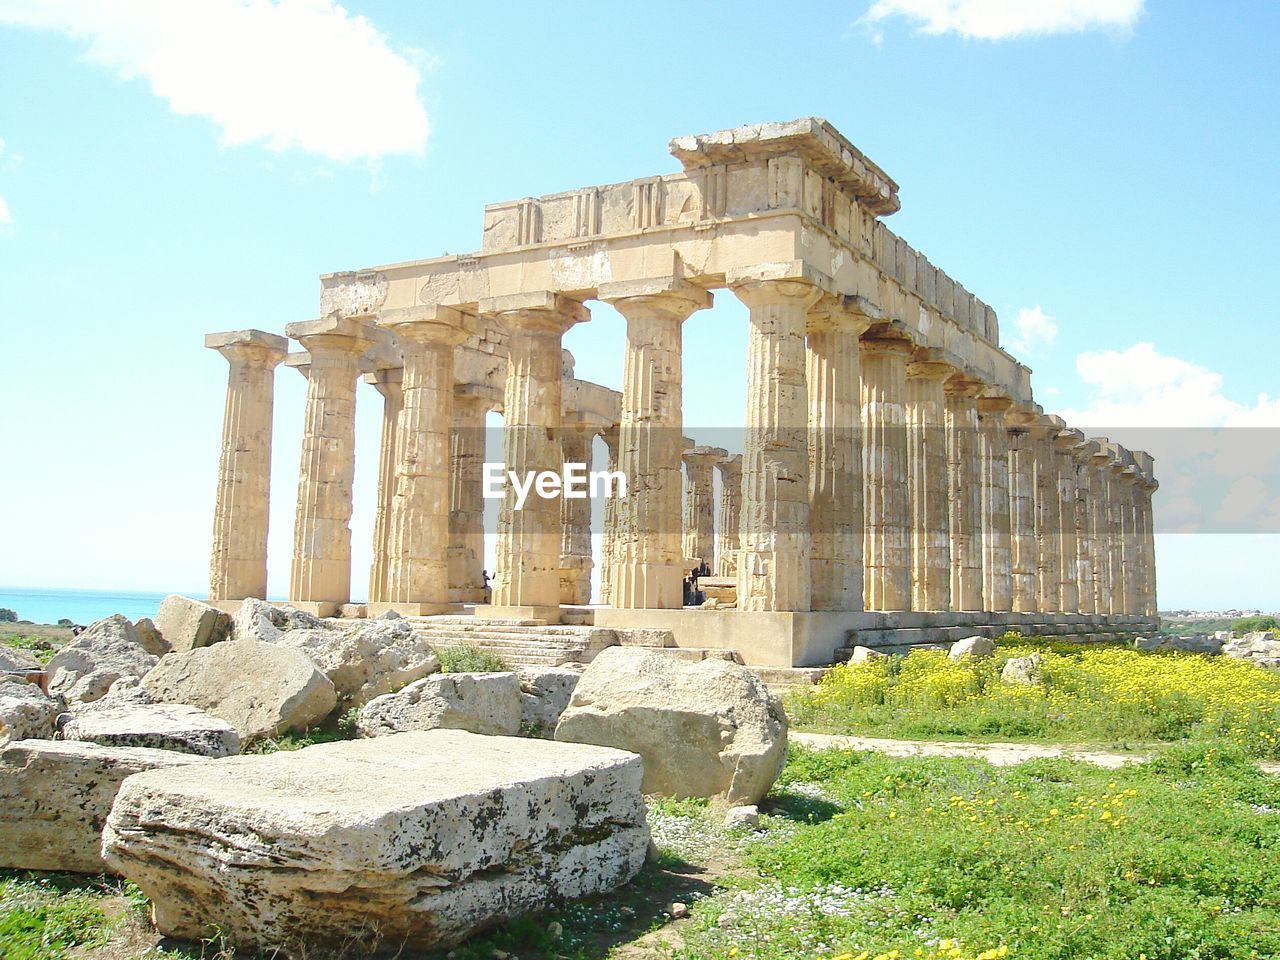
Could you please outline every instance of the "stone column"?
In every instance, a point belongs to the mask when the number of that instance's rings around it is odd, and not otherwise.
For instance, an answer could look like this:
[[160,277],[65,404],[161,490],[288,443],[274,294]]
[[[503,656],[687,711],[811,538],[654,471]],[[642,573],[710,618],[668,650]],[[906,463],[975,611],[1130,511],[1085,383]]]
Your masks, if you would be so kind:
[[1095,614],[1103,611],[1099,609],[1098,596],[1097,532],[1092,502],[1093,493],[1091,483],[1094,472],[1091,459],[1099,447],[1095,442],[1086,440],[1077,444],[1071,451],[1075,473],[1076,486],[1075,517],[1078,542],[1078,609],[1081,614]]
[[[560,593],[560,604],[581,605],[591,603],[591,573],[594,565],[591,538],[591,501],[589,497],[561,497]],[[584,423],[562,424],[561,433],[561,449],[564,463],[583,463],[589,474],[592,461],[592,442],[598,428]]]
[[289,599],[291,604],[315,615],[332,616],[350,599],[352,487],[354,476],[354,407],[359,355],[370,346],[372,333],[363,321],[334,314],[324,319],[288,324],[285,332],[304,346],[310,355]]
[[485,601],[484,580],[484,509],[482,468],[485,458],[487,412],[497,403],[497,398],[486,394],[485,390],[472,385],[456,385],[454,392],[453,427],[450,440],[450,499],[448,561],[449,600],[453,603],[481,603]]
[[1109,471],[1110,456],[1105,449],[1105,438],[1095,442],[1097,448],[1090,456],[1089,485],[1090,505],[1090,524],[1095,543],[1096,614],[1109,615],[1112,611],[1113,588],[1112,590],[1115,542],[1111,532],[1111,517]]
[[399,454],[399,418],[403,405],[402,368],[381,368],[363,375],[363,380],[374,387],[383,398],[383,415],[379,451],[379,465],[376,509],[373,536],[373,553],[369,577],[368,600],[371,604],[388,600],[387,589],[391,543],[391,508],[395,492],[395,477]]
[[685,488],[683,531],[683,551],[684,565],[690,567],[704,561],[710,569],[714,567],[714,520],[715,508],[713,471],[715,463],[727,455],[727,450],[700,445],[684,451],[682,455],[687,480]]
[[1145,580],[1144,571],[1146,566],[1145,537],[1141,527],[1141,512],[1138,502],[1140,495],[1139,486],[1141,482],[1140,472],[1135,466],[1127,464],[1119,479],[1122,493],[1125,548],[1125,575],[1126,595],[1125,614],[1132,616],[1141,615],[1146,606],[1143,591]]
[[951,610],[951,544],[944,383],[955,371],[949,364],[927,361],[909,362],[906,368],[906,415],[908,446],[908,488],[911,522],[911,574],[912,586],[911,609],[925,611]]
[[1108,536],[1111,542],[1111,614],[1121,616],[1128,613],[1129,576],[1127,568],[1133,559],[1129,539],[1131,532],[1131,505],[1126,503],[1127,498],[1121,481],[1125,467],[1118,447],[1112,444],[1107,448],[1111,458],[1107,465],[1108,504],[1110,512],[1108,528]]
[[1034,444],[1029,426],[1034,416],[1022,410],[1013,410],[1007,415],[1009,452],[1008,468],[1010,491],[1010,534],[1012,581],[1012,611],[1023,613],[1033,612],[1038,608],[1037,565],[1038,556],[1036,534]]
[[870,610],[897,611],[910,609],[911,595],[908,479],[907,474],[907,434],[905,420],[906,365],[914,347],[906,340],[866,338],[860,341],[862,368],[862,408],[865,504],[864,525],[865,607]]
[[[562,335],[572,325],[590,318],[582,304],[552,292],[497,297],[479,302],[482,314],[496,316],[509,327],[508,362],[503,404],[504,416],[503,449],[506,468],[521,477],[544,471],[560,472],[564,463],[559,438],[562,397]],[[477,617],[559,620],[560,516],[559,498],[544,498],[532,490],[520,510],[516,509],[516,490],[508,484],[499,517],[496,558],[491,605],[476,608]]]
[[287,339],[257,329],[208,334],[204,346],[219,351],[229,363],[229,368],[217,485],[210,566],[209,601],[216,602],[265,597],[267,588],[267,552],[274,371],[287,354]]
[[805,340],[808,308],[819,298],[820,288],[799,279],[752,279],[735,282],[732,289],[750,310],[746,382],[747,392],[737,601],[739,611],[808,611],[811,604],[810,578],[807,409]]
[[1044,613],[1055,613],[1061,610],[1060,597],[1060,579],[1058,568],[1060,554],[1058,540],[1061,529],[1058,472],[1052,441],[1058,430],[1057,424],[1042,417],[1031,431],[1034,451],[1037,573],[1037,611]]
[[396,472],[396,490],[391,509],[390,561],[385,600],[369,604],[369,615],[377,615],[390,609],[407,616],[425,616],[457,609],[449,600],[448,549],[451,475],[450,451],[453,422],[455,348],[470,332],[465,316],[458,310],[441,306],[427,306],[385,316],[380,321],[395,333],[404,355],[403,404],[399,424],[399,454]]
[[1140,489],[1139,508],[1145,545],[1144,586],[1143,598],[1145,606],[1142,612],[1145,616],[1155,619],[1158,615],[1156,569],[1156,562],[1152,497],[1160,484],[1148,474],[1144,479]]
[[953,377],[945,383],[951,547],[951,593],[953,610],[975,611],[983,609],[981,504],[981,483],[978,452],[978,420],[976,400],[982,384],[959,377]]
[[671,277],[654,280],[602,284],[597,295],[614,306],[627,321],[619,434],[619,468],[627,477],[629,496],[618,504],[614,569],[611,574],[611,602],[616,608],[679,608],[683,605],[682,492],[681,464],[682,440],[682,324],[694,311],[712,306],[712,294],[682,279]]
[[716,526],[716,561],[714,572],[717,577],[737,577],[740,529],[740,515],[742,488],[742,456],[739,454],[723,458],[717,463],[721,476],[720,496]]
[[859,337],[869,327],[870,319],[852,310],[844,297],[828,297],[816,304],[807,317],[806,370],[808,405],[808,454],[811,608],[815,610],[862,610],[863,604],[861,417]]
[[980,514],[983,597],[983,610],[1005,613],[1014,609],[1014,585],[1010,480],[1010,443],[1006,418],[1013,401],[1004,397],[978,397],[977,404],[979,427],[980,494]]
[[1075,462],[1073,452],[1084,436],[1077,430],[1062,430],[1053,439],[1054,455],[1058,470],[1058,486],[1060,521],[1058,533],[1058,548],[1059,600],[1061,613],[1076,613],[1080,611],[1079,594],[1079,532],[1077,526],[1077,486]]
[[[616,573],[618,558],[618,530],[621,499],[617,497],[610,497],[605,499],[604,510],[604,527],[602,539],[599,602],[604,605],[614,605],[613,579]],[[619,427],[613,426],[604,430],[601,435],[606,445],[607,453],[607,471],[612,472],[619,470]]]

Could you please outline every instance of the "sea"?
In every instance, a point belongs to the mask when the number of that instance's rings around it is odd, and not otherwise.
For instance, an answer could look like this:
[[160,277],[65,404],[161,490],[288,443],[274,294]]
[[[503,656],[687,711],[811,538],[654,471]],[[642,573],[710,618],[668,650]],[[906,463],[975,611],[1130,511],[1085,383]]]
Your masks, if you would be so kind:
[[[86,625],[115,613],[119,613],[134,621],[143,617],[154,617],[161,600],[170,593],[183,591],[178,590],[159,593],[103,590],[81,590],[0,586],[0,608],[7,608],[16,612],[18,619],[40,624],[55,624],[64,619],[80,625]],[[186,595],[201,595],[186,591]]]

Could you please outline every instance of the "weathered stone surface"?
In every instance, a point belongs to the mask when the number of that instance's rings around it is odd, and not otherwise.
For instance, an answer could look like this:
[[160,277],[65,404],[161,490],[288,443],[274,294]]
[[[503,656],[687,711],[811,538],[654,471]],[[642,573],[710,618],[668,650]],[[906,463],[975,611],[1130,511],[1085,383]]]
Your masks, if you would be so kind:
[[146,650],[141,636],[127,618],[117,614],[94,623],[53,657],[46,668],[50,676],[49,692],[62,695],[69,704],[94,701],[104,696],[112,684],[121,677],[140,677],[156,665],[157,658]]
[[62,727],[62,739],[93,742],[106,746],[137,746],[176,751],[210,757],[225,757],[240,753],[240,739],[234,727],[227,721],[186,704],[130,702],[125,696],[117,696],[114,689],[108,696],[77,711]]
[[155,627],[174,652],[183,652],[211,645],[229,638],[231,626],[231,618],[227,613],[200,601],[175,594],[168,596],[161,602],[155,620]]
[[730,807],[725,813],[724,825],[727,829],[756,829],[759,825],[759,807],[753,804]]
[[1179,636],[1156,634],[1148,636],[1140,636],[1136,638],[1135,645],[1138,650],[1147,651],[1174,650],[1178,651],[1216,655],[1222,652],[1225,640],[1215,635],[1198,634],[1187,636]]
[[948,655],[950,660],[956,661],[965,656],[970,656],[982,658],[992,656],[995,651],[995,642],[989,638],[980,636],[973,636],[956,641],[951,647]]
[[853,663],[859,663],[882,659],[887,659],[890,655],[868,647],[860,645],[855,645],[848,662]]
[[66,707],[61,699],[45,695],[38,686],[18,678],[0,675],[0,747],[12,741],[36,738],[53,738],[57,719]]
[[144,649],[153,656],[160,657],[167,653],[173,648],[160,632],[152,619],[143,617],[134,623],[134,627],[138,634]]
[[27,651],[0,644],[0,674],[9,673],[24,673],[44,671],[44,667],[37,658]]
[[303,652],[279,644],[232,640],[167,656],[141,680],[144,692],[155,702],[189,704],[230,722],[243,742],[305,728],[329,716],[337,702],[334,686]]
[[364,706],[358,714],[357,729],[361,737],[376,737],[408,731],[425,731],[439,728],[461,730],[487,735],[510,736],[519,732],[521,719],[521,684],[516,674],[509,672],[487,673],[445,673],[428,676],[409,685],[399,692],[378,697]]
[[1264,631],[1246,634],[1244,637],[1232,640],[1224,644],[1221,653],[1232,658],[1247,660],[1268,669],[1280,669],[1280,640],[1276,640],[1273,633]]
[[12,742],[0,754],[0,868],[97,873],[107,869],[99,854],[102,828],[122,780],[143,770],[204,762],[202,757],[146,748],[107,747],[89,743],[31,739]]
[[520,685],[521,697],[521,729],[547,739],[553,738],[556,725],[570,701],[573,692],[582,674],[582,670],[561,666],[548,668],[540,667],[523,667],[517,671]]
[[102,843],[107,860],[153,899],[155,925],[165,935],[192,940],[220,933],[239,950],[312,955],[340,948],[361,951],[377,946],[413,951],[455,943],[481,928],[564,899],[607,891],[629,880],[643,864],[648,839],[638,757],[602,748],[439,730],[314,746],[300,751],[219,760],[216,770],[158,771],[129,779],[112,810]]
[[353,621],[321,619],[287,607],[276,607],[259,600],[250,599],[243,602],[235,621],[234,634],[237,639],[249,639],[280,644],[302,650],[336,687],[340,709],[358,706],[439,670],[439,662],[427,642],[416,635],[409,621],[397,615]]
[[556,729],[556,740],[592,743],[629,750],[644,758],[646,792],[682,797],[718,797],[732,805],[750,805],[763,797],[781,770],[785,759],[788,723],[781,702],[753,672],[733,662],[717,659],[688,663],[639,648],[614,647],[604,651],[586,668]]
[[1039,654],[1034,653],[1027,656],[1010,658],[1005,664],[1001,673],[1001,681],[1005,683],[1024,685],[1030,686],[1040,682],[1043,657]]

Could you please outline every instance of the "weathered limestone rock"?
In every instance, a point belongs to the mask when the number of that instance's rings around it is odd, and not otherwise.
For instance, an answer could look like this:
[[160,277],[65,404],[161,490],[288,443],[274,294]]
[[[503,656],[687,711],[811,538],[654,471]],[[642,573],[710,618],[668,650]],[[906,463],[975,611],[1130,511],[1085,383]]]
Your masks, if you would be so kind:
[[756,829],[759,825],[759,807],[753,804],[730,807],[726,812],[724,820],[725,829]]
[[144,617],[134,622],[134,627],[138,634],[143,647],[147,652],[157,657],[162,656],[171,651],[171,646],[156,627],[153,619]]
[[36,738],[50,738],[54,736],[56,720],[66,707],[61,699],[45,695],[38,686],[21,679],[0,674],[0,747],[12,741]]
[[1040,682],[1040,673],[1043,661],[1043,657],[1039,654],[1032,654],[1027,656],[1010,658],[1004,665],[1001,675],[1001,681],[1005,683],[1031,686]]
[[399,691],[376,698],[365,705],[358,714],[357,729],[362,737],[375,737],[404,732],[432,730],[440,728],[462,730],[491,736],[512,736],[519,732],[521,719],[521,686],[517,674],[510,672],[488,673],[443,673],[421,679]]
[[100,857],[101,832],[122,780],[140,771],[205,762],[197,756],[160,750],[131,747],[108,747],[90,743],[32,739],[15,741],[0,752],[0,867],[11,869],[44,870],[96,873],[109,869]]
[[202,602],[175,594],[166,597],[161,603],[154,621],[156,629],[167,643],[172,651],[181,652],[208,646],[226,639],[230,633],[231,619],[227,613]]
[[643,864],[648,840],[638,758],[614,750],[517,738],[481,737],[459,731],[436,730],[370,740],[323,744],[300,751],[220,760],[215,778],[206,771],[158,771],[128,780],[112,811],[102,844],[108,860],[152,898],[156,927],[165,935],[193,941],[219,933],[238,950],[310,956],[337,949],[364,952],[379,946],[412,952],[456,943],[486,926],[569,899],[608,891],[631,879]]
[[24,650],[0,644],[0,674],[12,673],[19,674],[37,673],[45,671],[45,667],[36,657]]
[[1188,636],[1177,636],[1159,634],[1148,636],[1138,636],[1135,641],[1136,648],[1143,651],[1174,650],[1212,655],[1217,655],[1223,652],[1225,642],[1222,637],[1199,634]]
[[185,704],[135,702],[111,695],[76,712],[60,731],[62,739],[70,741],[86,741],[108,746],[155,748],[217,758],[239,754],[240,740],[233,726],[225,720]]
[[325,620],[287,605],[277,606],[255,598],[246,598],[242,603],[234,619],[231,629],[232,640],[276,643],[285,632],[292,630],[324,629]]
[[55,655],[46,667],[50,680],[49,688],[51,693],[62,695],[69,704],[94,701],[105,695],[113,682],[122,677],[140,677],[156,665],[157,658],[146,651],[141,637],[130,621],[121,615],[115,614],[93,624]]
[[855,645],[848,662],[853,663],[862,663],[877,660],[888,659],[890,655],[872,648],[860,645]]
[[751,804],[763,797],[780,772],[785,759],[788,722],[780,700],[751,671],[733,662],[717,659],[688,663],[635,647],[612,647],[602,652],[587,666],[556,729],[556,740],[608,745],[639,753],[645,762],[644,792],[683,797],[716,797],[731,805]]
[[980,658],[992,656],[995,651],[995,642],[989,638],[980,636],[974,636],[959,640],[952,644],[948,655],[950,660],[957,661],[966,656],[971,656]]
[[1270,669],[1280,669],[1280,642],[1272,632],[1253,632],[1224,644],[1221,649],[1222,654],[1233,658],[1247,660]]
[[551,668],[537,667],[525,667],[517,670],[521,693],[521,729],[547,739],[553,738],[556,725],[567,706],[582,674],[581,669],[560,666]]
[[232,640],[182,653],[169,654],[142,679],[142,688],[154,702],[179,703],[196,707],[230,722],[243,742],[305,728],[327,717],[338,703],[334,686],[303,651],[279,644],[240,640]]

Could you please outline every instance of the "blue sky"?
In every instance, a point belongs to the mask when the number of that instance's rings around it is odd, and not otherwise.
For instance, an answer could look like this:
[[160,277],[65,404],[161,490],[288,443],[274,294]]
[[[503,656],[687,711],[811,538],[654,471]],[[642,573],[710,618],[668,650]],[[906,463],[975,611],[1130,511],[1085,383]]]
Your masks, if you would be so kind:
[[[900,183],[903,207],[890,226],[999,311],[1004,343],[1033,368],[1038,399],[1084,426],[1280,426],[1274,370],[1280,167],[1280,4],[1102,0],[858,0],[845,4],[485,4],[158,2],[0,0],[0,431],[7,457],[0,475],[0,584],[198,590],[204,585],[226,362],[200,346],[205,331],[253,326],[275,331],[316,312],[319,273],[477,249],[484,203],[678,170],[665,145],[672,136],[811,114],[825,116]],[[1161,540],[1161,606],[1280,606],[1275,537],[1184,535]],[[722,293],[719,306],[686,325],[686,424],[724,426],[741,422],[742,310]],[[304,382],[284,368],[278,372],[271,570],[275,588],[286,582]],[[618,385],[622,328],[609,309],[567,337],[582,377]],[[363,591],[379,411],[376,394],[361,388],[355,593]],[[1280,503],[1238,476],[1262,511]]]

